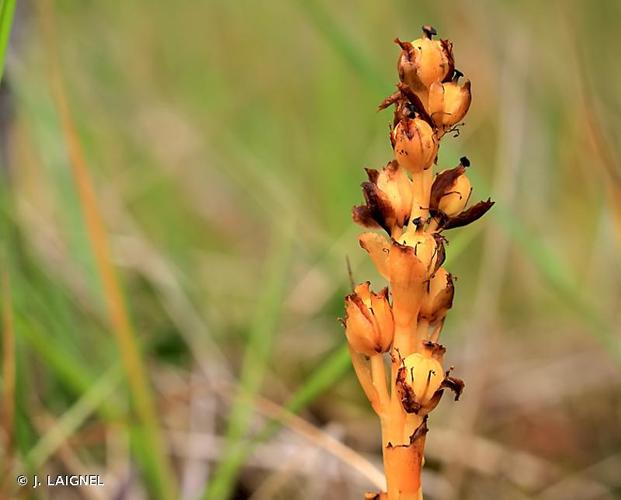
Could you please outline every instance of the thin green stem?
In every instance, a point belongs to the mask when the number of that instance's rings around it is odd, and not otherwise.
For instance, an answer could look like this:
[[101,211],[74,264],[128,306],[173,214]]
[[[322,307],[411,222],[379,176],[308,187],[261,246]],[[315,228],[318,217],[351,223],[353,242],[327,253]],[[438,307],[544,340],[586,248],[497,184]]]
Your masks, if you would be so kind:
[[10,38],[10,35],[13,22],[16,2],[16,0],[3,0],[0,9],[0,80],[1,82],[4,72],[6,54]]

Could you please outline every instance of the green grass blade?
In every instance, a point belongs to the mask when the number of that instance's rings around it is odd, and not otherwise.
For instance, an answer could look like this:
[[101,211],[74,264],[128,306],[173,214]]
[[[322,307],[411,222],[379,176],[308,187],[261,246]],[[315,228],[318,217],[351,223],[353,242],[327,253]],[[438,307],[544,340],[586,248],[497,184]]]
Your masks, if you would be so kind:
[[48,0],[40,3],[40,22],[48,50],[48,72],[54,103],[60,120],[62,134],[76,191],[79,198],[81,214],[84,220],[87,236],[95,262],[103,293],[110,328],[113,334],[125,371],[133,409],[145,431],[151,437],[148,441],[149,451],[142,459],[142,463],[154,469],[146,475],[158,481],[149,485],[153,496],[167,500],[178,496],[174,472],[169,461],[165,440],[159,424],[153,391],[150,385],[141,347],[130,317],[117,268],[113,262],[109,240],[108,230],[99,206],[99,202],[82,143],[65,89],[64,77],[59,57],[54,13],[52,3]]
[[0,80],[1,82],[4,72],[5,62],[14,16],[16,0],[3,0],[0,9]]
[[267,271],[268,279],[265,284],[264,291],[259,303],[256,316],[250,329],[242,367],[238,393],[232,407],[227,428],[225,453],[218,465],[204,495],[204,499],[223,500],[230,498],[241,463],[238,458],[238,449],[243,446],[243,441],[250,425],[253,412],[252,399],[260,390],[271,350],[272,342],[281,313],[287,279],[291,248],[291,231],[288,227],[276,240]]
[[97,409],[106,399],[110,397],[122,378],[121,364],[117,364],[107,370],[90,388],[56,423],[40,440],[37,444],[28,454],[25,461],[31,465],[35,470],[40,469],[69,436],[77,430]]
[[[317,397],[345,375],[350,368],[351,362],[347,347],[344,343],[335,351],[315,370],[308,380],[293,396],[285,407],[288,411],[297,412],[304,408]],[[280,427],[280,423],[276,420],[270,420],[264,426],[260,432],[252,438],[241,442],[227,453],[226,469],[221,469],[231,475],[239,470],[257,445],[269,439]],[[210,487],[205,498],[216,499],[215,494],[223,490]],[[228,497],[218,497],[223,499]],[[216,478],[214,482],[220,479]]]

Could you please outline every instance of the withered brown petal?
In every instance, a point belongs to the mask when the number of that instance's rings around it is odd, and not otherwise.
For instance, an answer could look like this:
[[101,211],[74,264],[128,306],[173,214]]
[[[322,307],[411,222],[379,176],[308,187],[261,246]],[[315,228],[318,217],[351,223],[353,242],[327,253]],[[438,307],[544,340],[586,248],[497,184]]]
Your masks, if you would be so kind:
[[[354,207],[352,215],[354,221],[365,227],[381,227],[390,234],[392,227],[396,220],[396,215],[390,202],[382,191],[372,182],[362,182],[363,194],[367,205],[358,206]],[[374,176],[370,168],[367,173],[370,177]]]
[[373,324],[373,318],[372,314],[369,309],[364,303],[361,297],[357,293],[353,293],[346,296],[346,302],[349,301],[358,308],[359,312],[363,315],[370,324]]
[[380,228],[380,226],[374,218],[373,214],[369,207],[365,205],[361,205],[359,206],[354,206],[352,210],[352,218],[355,223],[367,228],[374,229]]
[[431,341],[425,341],[423,345],[430,353],[433,358],[442,361],[443,357],[446,352],[446,347],[439,343]]
[[443,395],[444,391],[443,389],[438,389],[434,394],[430,400],[426,403],[419,413],[420,416],[425,416],[435,409],[438,405]]
[[407,374],[406,368],[402,367],[398,370],[395,384],[396,390],[404,410],[408,413],[418,414],[421,408],[421,404],[416,401],[416,396],[411,386],[406,382]]
[[434,126],[431,118],[427,112],[420,98],[409,86],[404,83],[398,83],[398,88],[402,96],[419,115],[432,126]]
[[446,170],[438,174],[434,180],[431,189],[429,209],[432,213],[438,210],[438,207],[441,199],[452,187],[459,176],[465,173],[465,167],[461,164],[454,168]]
[[433,236],[436,241],[436,250],[437,254],[436,259],[436,263],[434,269],[432,273],[433,274],[442,266],[446,259],[446,255],[445,244],[447,241],[442,235],[438,233],[434,233]]
[[373,184],[377,184],[377,180],[379,176],[379,171],[375,169],[367,168],[365,168],[369,181],[373,183]]
[[378,106],[378,110],[380,111],[385,109],[398,102],[403,97],[399,89],[392,94],[384,99]]
[[441,385],[441,387],[451,389],[455,394],[455,401],[459,400],[465,386],[465,383],[461,379],[454,377],[446,376],[444,380]]
[[453,51],[453,45],[450,40],[442,39],[441,44],[444,50],[445,54],[447,58],[448,70],[445,78],[443,81],[444,83],[452,80],[455,69],[455,65]]
[[427,424],[428,418],[426,415],[423,419],[422,423],[418,426],[414,432],[410,437],[410,445],[414,444],[417,441],[425,437],[429,430]]
[[450,229],[465,226],[481,218],[495,203],[489,198],[488,200],[480,202],[449,219],[444,223],[443,228],[446,229]]

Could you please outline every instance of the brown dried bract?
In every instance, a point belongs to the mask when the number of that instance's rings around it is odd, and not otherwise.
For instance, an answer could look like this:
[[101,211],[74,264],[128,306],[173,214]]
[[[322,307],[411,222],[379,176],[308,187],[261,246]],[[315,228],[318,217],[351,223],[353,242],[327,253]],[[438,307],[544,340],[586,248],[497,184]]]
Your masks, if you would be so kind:
[[451,389],[455,394],[455,401],[458,401],[464,389],[465,385],[462,379],[450,376],[448,371],[441,387]]
[[443,357],[446,352],[445,346],[436,342],[428,341],[423,342],[423,347],[428,350],[432,357],[442,362]]
[[446,259],[446,253],[445,244],[447,244],[447,239],[439,233],[434,233],[432,235],[436,242],[436,254],[437,252],[435,264],[432,275],[436,273],[439,268],[443,265]]
[[368,181],[361,184],[366,204],[353,207],[352,213],[353,221],[367,228],[376,228],[380,227],[390,233],[390,229],[395,218],[395,215],[389,202],[383,194],[374,183]]
[[481,201],[457,215],[448,219],[442,223],[442,229],[451,229],[465,226],[479,219],[489,211],[495,202],[490,199],[485,201]]
[[405,367],[400,367],[397,373],[396,384],[396,389],[403,407],[406,412],[409,413],[418,414],[422,407],[420,403],[416,402],[416,396],[412,388],[406,383],[407,371]]
[[453,51],[453,44],[450,40],[446,39],[441,39],[440,41],[445,53],[447,58],[448,70],[445,78],[443,81],[444,83],[452,80],[455,70],[455,65]]

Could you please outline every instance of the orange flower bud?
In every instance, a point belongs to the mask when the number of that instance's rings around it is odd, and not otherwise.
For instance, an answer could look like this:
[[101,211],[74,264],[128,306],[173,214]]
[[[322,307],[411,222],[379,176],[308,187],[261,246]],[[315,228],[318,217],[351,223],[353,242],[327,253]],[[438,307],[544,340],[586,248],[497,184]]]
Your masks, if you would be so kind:
[[433,324],[440,320],[444,319],[448,310],[452,307],[452,303],[454,294],[454,287],[451,274],[441,267],[436,272],[433,277],[429,280],[427,292],[423,300],[420,312],[420,318],[427,320],[429,324]]
[[422,351],[411,354],[402,360],[402,364],[397,373],[396,387],[404,409],[407,413],[413,413],[424,416],[434,409],[440,401],[445,388],[452,390],[455,394],[455,401],[459,398],[465,385],[462,380],[449,376],[443,370],[442,366],[445,349],[442,345],[432,342],[425,342],[422,347]]
[[469,199],[472,189],[470,182],[465,173],[458,176],[450,188],[444,193],[439,202],[438,208],[443,212],[450,217],[454,216],[461,212],[465,207]]
[[433,82],[442,82],[453,73],[454,63],[452,52],[452,43],[447,40],[433,40],[432,36],[437,33],[432,27],[424,26],[423,31],[423,37],[410,43],[397,40],[402,49],[398,61],[398,69],[400,80],[411,88],[415,92],[425,92]]
[[404,358],[402,370],[406,371],[403,381],[405,388],[410,390],[410,400],[421,406],[425,406],[432,399],[434,395],[440,388],[445,377],[442,364],[428,352],[420,353],[416,352]]
[[388,301],[388,289],[384,288],[379,294],[371,293],[369,281],[357,286],[354,292],[346,297],[346,316],[345,323],[347,340],[355,352],[369,356],[389,350],[393,340],[394,330],[394,324],[391,306]]
[[432,83],[429,89],[427,111],[436,127],[444,129],[450,128],[460,122],[468,111],[471,101],[471,88],[470,81],[466,81],[463,85],[458,84],[458,80],[460,73],[456,71],[456,76],[452,82],[445,83],[437,82]]
[[430,167],[436,158],[438,149],[438,142],[436,136],[431,127],[427,122],[420,118],[409,119],[405,118],[397,124],[392,133],[392,140],[396,158],[400,166],[413,173],[419,172]]
[[458,166],[452,169],[445,170],[439,173],[435,178],[431,188],[429,208],[431,213],[435,213],[439,211],[447,217],[453,217],[463,211],[469,199],[472,190],[470,182],[465,173],[466,168],[471,164],[466,157],[462,157]]

